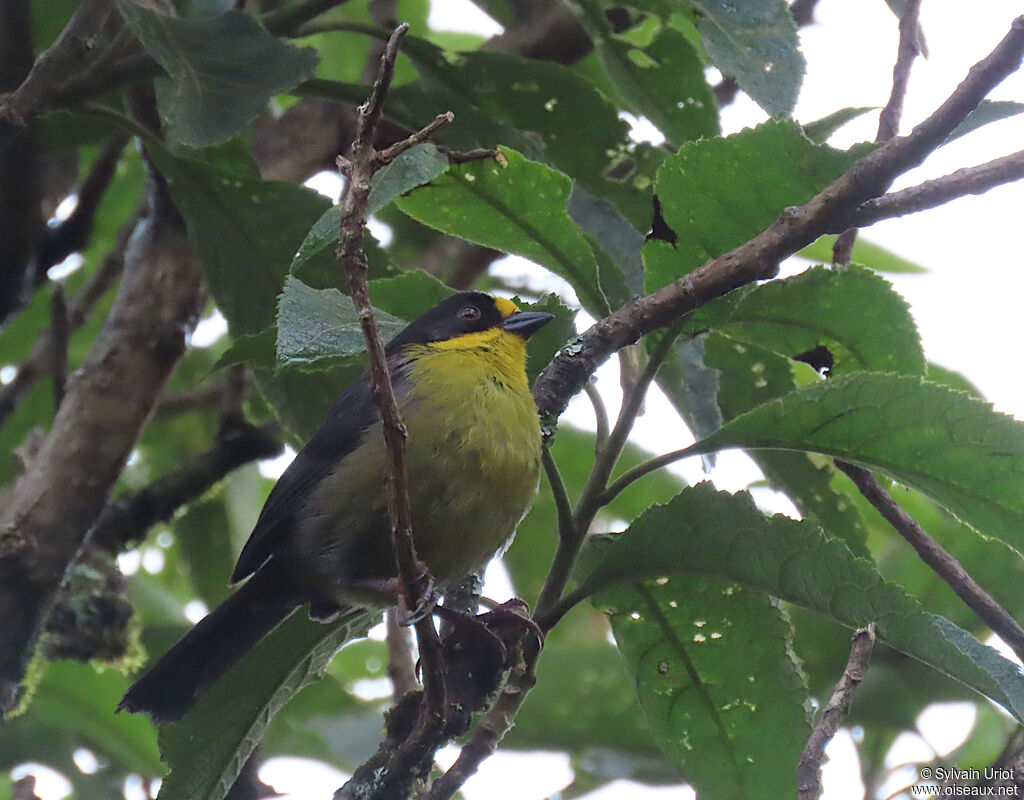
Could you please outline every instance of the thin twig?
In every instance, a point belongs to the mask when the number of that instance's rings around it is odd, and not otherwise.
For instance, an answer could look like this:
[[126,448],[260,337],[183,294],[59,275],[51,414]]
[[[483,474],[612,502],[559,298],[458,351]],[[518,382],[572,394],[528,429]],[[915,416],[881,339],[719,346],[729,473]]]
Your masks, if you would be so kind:
[[87,175],[77,190],[77,204],[67,219],[47,231],[43,238],[35,267],[35,283],[40,286],[45,279],[47,270],[62,261],[70,254],[84,249],[88,243],[97,210],[114,176],[123,151],[129,140],[129,136],[119,132],[110,139],[100,152]]
[[595,458],[599,457],[606,444],[609,433],[609,420],[606,407],[594,380],[589,380],[585,386],[584,390],[591,402],[595,415],[595,426],[596,424],[594,451]]
[[913,546],[923,561],[937,573],[953,590],[1014,652],[1020,659],[1024,660],[1024,628],[986,591],[970,576],[957,560],[927,533],[885,490],[870,471],[837,459],[834,464],[851,479],[861,493],[904,539]]
[[[893,69],[893,78],[890,96],[880,115],[875,142],[887,142],[898,134],[906,92],[913,61],[919,55],[918,40],[918,19],[921,0],[908,0],[901,16],[899,24],[899,39],[897,59]],[[849,264],[852,252],[858,233],[857,228],[853,227],[839,235],[833,246],[833,262],[837,264]]]
[[811,734],[801,755],[797,768],[799,800],[816,800],[821,792],[820,769],[826,746],[838,730],[840,723],[847,713],[855,690],[863,679],[869,664],[875,640],[875,623],[871,622],[866,627],[857,630],[853,635],[850,655],[846,666],[820,719]]
[[132,542],[142,540],[153,525],[170,520],[180,508],[200,497],[230,473],[247,463],[279,456],[283,449],[276,426],[257,427],[245,422],[228,428],[222,428],[211,448],[161,476],[138,491],[127,493],[107,503],[90,533],[92,542],[115,554],[120,552]]
[[625,472],[608,486],[601,497],[601,505],[607,505],[619,494],[630,485],[639,479],[654,471],[684,458],[690,457],[692,448],[688,447],[666,453],[639,464]]
[[427,126],[412,134],[404,140],[393,145],[377,153],[377,158],[382,165],[389,164],[399,155],[416,145],[427,141],[438,128],[454,121],[454,115],[451,110],[437,115]]
[[644,403],[648,389],[671,350],[681,330],[681,324],[677,323],[662,336],[654,348],[646,365],[629,391],[625,393],[617,420],[608,437],[607,441],[588,478],[574,513],[574,520],[578,529],[588,529],[595,513],[601,506],[601,500],[612,472],[625,445]]
[[1024,150],[976,166],[965,167],[947,175],[864,202],[854,211],[853,220],[858,227],[865,227],[879,221],[933,208],[970,194],[982,194],[995,187],[1024,178]]
[[566,488],[556,463],[547,444],[542,449],[542,462],[555,502],[559,535],[562,540],[575,540],[575,531],[571,505]]
[[397,564],[408,603],[417,604],[425,584],[419,569],[412,535],[405,456],[406,431],[398,412],[383,344],[374,319],[366,282],[367,266],[363,249],[364,222],[372,177],[378,166],[373,140],[382,112],[382,105],[392,78],[398,43],[409,27],[404,25],[396,29],[381,60],[381,67],[370,97],[359,110],[357,135],[349,158],[343,162],[342,171],[348,181],[342,204],[338,258],[348,278],[350,294],[360,318],[370,360],[371,393],[381,415],[388,459],[388,505]]
[[540,649],[531,649],[524,654],[523,662],[513,669],[498,699],[490,710],[486,712],[476,727],[469,741],[462,748],[456,761],[443,776],[436,780],[422,800],[447,800],[457,792],[470,776],[476,773],[481,763],[494,753],[506,733],[512,728],[516,716],[528,694],[536,683],[536,666]]
[[918,45],[919,31],[918,22],[921,0],[907,0],[899,25],[899,39],[897,59],[893,69],[892,87],[889,99],[880,114],[876,141],[881,142],[887,141],[898,135],[902,112],[911,70],[914,60],[920,53]]
[[408,628],[399,623],[396,609],[389,609],[385,615],[387,658],[387,673],[392,682],[392,700],[397,704],[407,692],[415,691],[419,686],[415,671],[415,661],[411,634]]
[[[348,159],[339,158],[338,165],[348,182],[341,206],[340,241],[337,257],[348,277],[350,294],[360,318],[369,357],[371,394],[381,416],[388,459],[388,505],[396,563],[405,598],[411,607],[422,608],[429,604],[432,581],[418,561],[412,533],[405,445],[406,431],[397,409],[384,349],[374,318],[367,288],[367,265],[363,248],[363,233],[372,175],[385,163],[373,144],[401,41],[409,26],[405,22],[397,27],[388,40],[370,98],[359,108],[356,135]],[[361,768],[335,796],[357,793],[369,797],[360,784],[372,781],[372,797],[392,797],[400,783],[410,780],[417,766],[430,757],[444,736],[447,703],[441,645],[429,613],[415,623],[424,683],[423,702],[415,725],[408,737],[391,752],[384,770],[367,777]],[[425,132],[451,118],[444,114],[421,131],[385,151],[391,159],[427,137]]]
[[572,525],[560,526],[560,532],[570,534],[560,536],[556,553],[537,602],[536,613],[540,615],[556,604],[567,584],[580,549],[595,515],[601,506],[608,479],[626,443],[649,388],[679,333],[681,325],[677,322],[662,338],[655,347],[644,370],[637,379],[632,390],[624,394],[618,418],[587,479],[572,517]]
[[54,415],[63,401],[68,365],[68,345],[69,333],[68,312],[63,283],[57,280],[52,286],[50,298],[50,309],[52,345],[51,354]]

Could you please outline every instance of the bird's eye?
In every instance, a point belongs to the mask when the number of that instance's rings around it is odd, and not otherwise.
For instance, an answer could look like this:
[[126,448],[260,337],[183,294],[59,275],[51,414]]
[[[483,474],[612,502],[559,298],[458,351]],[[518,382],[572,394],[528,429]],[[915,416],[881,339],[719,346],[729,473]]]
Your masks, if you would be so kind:
[[469,321],[479,319],[481,312],[476,306],[465,306],[457,313],[460,319]]

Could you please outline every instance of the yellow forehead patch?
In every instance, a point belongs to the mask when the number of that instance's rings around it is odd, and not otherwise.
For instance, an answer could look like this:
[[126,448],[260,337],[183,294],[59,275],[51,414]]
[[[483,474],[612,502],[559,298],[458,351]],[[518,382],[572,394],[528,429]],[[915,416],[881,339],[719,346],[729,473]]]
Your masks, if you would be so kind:
[[494,297],[495,306],[503,318],[507,318],[521,310],[519,308],[515,303],[508,299],[501,297]]

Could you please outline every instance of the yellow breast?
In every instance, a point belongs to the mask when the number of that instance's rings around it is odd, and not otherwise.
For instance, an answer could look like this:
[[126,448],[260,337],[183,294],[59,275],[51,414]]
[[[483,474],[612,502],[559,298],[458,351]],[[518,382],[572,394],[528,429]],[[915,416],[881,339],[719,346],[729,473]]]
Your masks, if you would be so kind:
[[403,412],[409,432],[408,446],[415,536],[421,557],[428,565],[445,564],[439,571],[451,577],[480,567],[507,542],[532,501],[539,480],[540,438],[538,416],[525,373],[525,342],[518,336],[494,329],[409,349],[413,360],[408,375],[411,387]]

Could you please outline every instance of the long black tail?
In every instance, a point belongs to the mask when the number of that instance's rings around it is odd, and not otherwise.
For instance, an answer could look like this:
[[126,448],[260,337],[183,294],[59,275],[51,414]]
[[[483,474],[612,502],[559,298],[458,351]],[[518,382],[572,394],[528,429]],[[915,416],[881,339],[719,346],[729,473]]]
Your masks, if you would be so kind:
[[148,713],[156,724],[178,720],[191,708],[202,693],[276,626],[295,610],[296,605],[281,597],[281,587],[277,577],[269,571],[255,575],[199,622],[137,680],[121,700],[117,710]]

